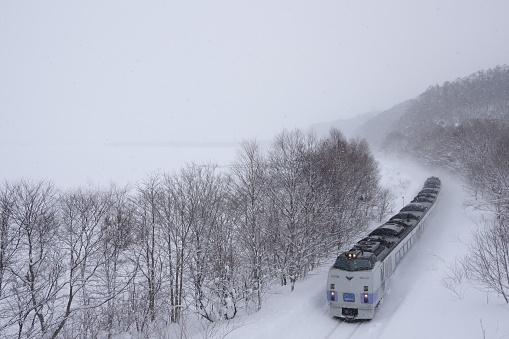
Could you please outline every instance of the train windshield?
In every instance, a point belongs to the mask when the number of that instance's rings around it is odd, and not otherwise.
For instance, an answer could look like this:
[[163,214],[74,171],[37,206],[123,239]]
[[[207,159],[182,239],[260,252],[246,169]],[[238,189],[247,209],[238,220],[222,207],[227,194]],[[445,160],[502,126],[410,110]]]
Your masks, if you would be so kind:
[[362,259],[350,259],[339,257],[336,261],[333,268],[337,268],[343,270],[350,271],[354,271],[371,270],[372,268],[372,263],[370,260]]

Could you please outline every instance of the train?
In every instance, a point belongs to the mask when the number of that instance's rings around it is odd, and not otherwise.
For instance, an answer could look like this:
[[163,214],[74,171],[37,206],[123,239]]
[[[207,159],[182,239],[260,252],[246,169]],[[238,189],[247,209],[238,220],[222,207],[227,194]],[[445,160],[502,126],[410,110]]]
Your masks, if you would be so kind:
[[430,220],[435,208],[441,189],[441,182],[439,178],[434,176],[426,179],[422,189],[414,199],[386,222],[372,231],[349,250],[339,254],[328,273],[326,293],[331,316],[347,320],[368,320],[372,319],[387,290],[390,279],[406,254],[419,239]]

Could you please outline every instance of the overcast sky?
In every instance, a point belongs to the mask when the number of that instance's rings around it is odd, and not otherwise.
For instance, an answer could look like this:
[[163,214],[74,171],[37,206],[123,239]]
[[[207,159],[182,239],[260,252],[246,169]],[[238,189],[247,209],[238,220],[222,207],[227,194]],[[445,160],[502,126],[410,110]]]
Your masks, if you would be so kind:
[[330,121],[375,110],[383,110],[423,92],[429,86],[509,62],[509,2],[504,0],[360,1],[329,0],[325,1],[230,0],[222,1],[67,1],[0,1],[0,152],[12,145],[31,145],[143,143],[229,143],[251,138],[269,139],[284,128],[307,128],[313,123]]

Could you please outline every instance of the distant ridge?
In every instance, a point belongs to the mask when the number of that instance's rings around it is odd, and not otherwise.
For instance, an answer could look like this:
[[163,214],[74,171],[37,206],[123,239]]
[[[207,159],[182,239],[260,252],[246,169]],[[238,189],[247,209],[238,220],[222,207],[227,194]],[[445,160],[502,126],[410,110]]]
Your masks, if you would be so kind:
[[509,66],[504,65],[474,73],[464,78],[460,78],[452,82],[447,81],[442,85],[431,86],[417,98],[413,100],[405,112],[386,135],[383,141],[382,148],[388,151],[413,152],[422,148],[425,144],[432,149],[436,149],[437,145],[430,146],[432,142],[436,142],[443,137],[446,132],[474,122],[490,121],[496,125],[509,125]]
[[509,66],[503,65],[491,69],[478,71],[464,78],[459,78],[452,82],[447,81],[442,85],[433,85],[416,98],[402,102],[385,111],[365,113],[349,119],[342,119],[314,124],[310,127],[319,135],[325,135],[332,128],[337,128],[348,138],[354,138],[358,137],[366,139],[372,148],[376,150],[385,149],[385,150],[408,149],[411,144],[413,148],[419,145],[412,145],[419,138],[423,135],[436,133],[435,129],[439,127],[457,126],[467,121],[483,119],[496,120],[509,125]]
[[368,120],[357,128],[355,131],[356,136],[366,139],[371,146],[375,149],[379,148],[387,134],[391,132],[402,116],[406,114],[407,110],[412,104],[413,100],[408,100],[399,104],[398,104],[387,110],[380,113]]
[[331,128],[336,128],[342,132],[346,138],[353,138],[357,136],[356,132],[359,127],[371,119],[377,116],[381,112],[369,112],[367,113],[361,114],[351,118],[345,119],[341,119],[335,120],[331,122],[323,122],[314,124],[309,128],[312,130],[319,136],[323,136],[327,134]]

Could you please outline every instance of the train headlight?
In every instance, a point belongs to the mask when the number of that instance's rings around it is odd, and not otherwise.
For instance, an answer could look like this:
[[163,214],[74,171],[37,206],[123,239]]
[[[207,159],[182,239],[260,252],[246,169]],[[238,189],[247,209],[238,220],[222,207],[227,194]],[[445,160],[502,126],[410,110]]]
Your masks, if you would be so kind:
[[336,301],[336,295],[335,291],[330,291],[330,300],[332,301]]
[[360,250],[355,250],[353,249],[345,253],[345,256],[350,259],[354,259],[361,255],[362,253],[362,251]]
[[367,294],[365,294],[363,295],[364,299],[364,303],[369,303],[369,295]]

